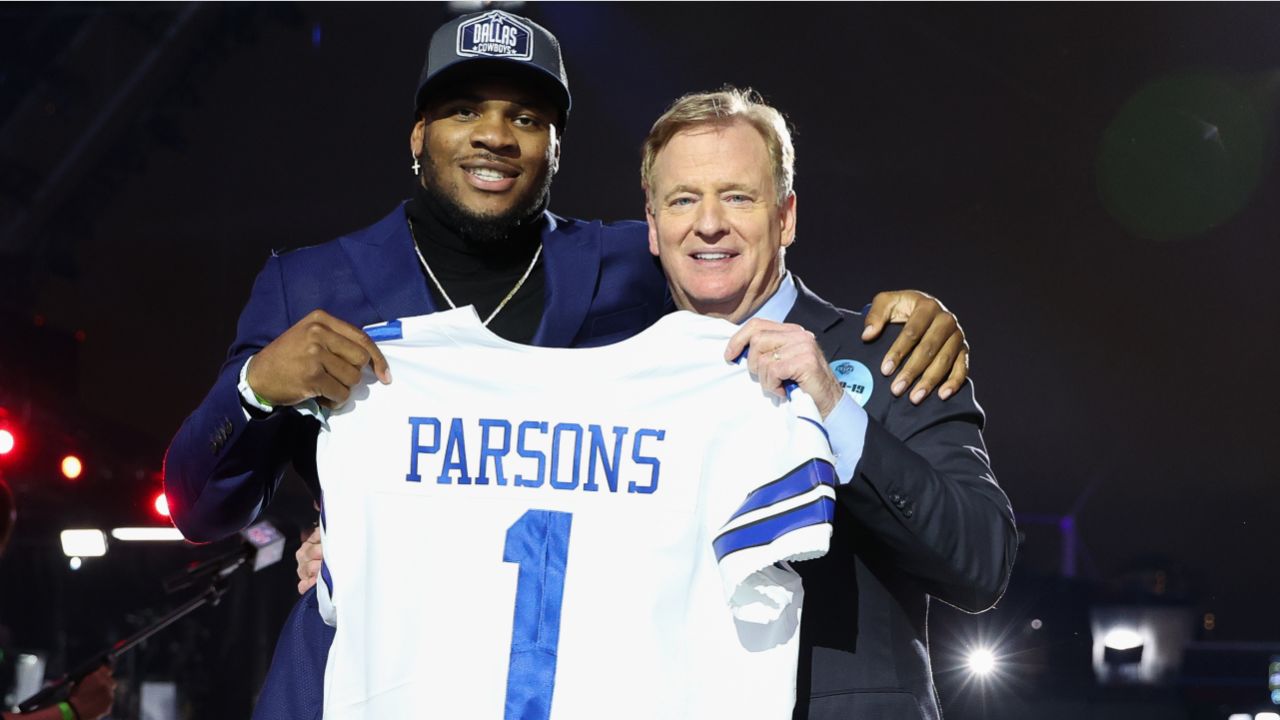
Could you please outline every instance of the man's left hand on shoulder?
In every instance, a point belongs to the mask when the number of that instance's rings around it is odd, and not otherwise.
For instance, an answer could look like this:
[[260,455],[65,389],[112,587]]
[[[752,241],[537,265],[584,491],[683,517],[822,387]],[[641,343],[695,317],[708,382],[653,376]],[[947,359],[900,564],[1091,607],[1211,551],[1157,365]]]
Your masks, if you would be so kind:
[[865,315],[862,339],[867,342],[877,339],[887,323],[906,324],[882,360],[881,371],[887,377],[899,369],[890,391],[900,397],[915,380],[910,396],[911,403],[919,405],[936,387],[939,398],[945,400],[956,393],[967,379],[969,367],[969,344],[955,314],[949,311],[937,298],[914,289],[877,293]]

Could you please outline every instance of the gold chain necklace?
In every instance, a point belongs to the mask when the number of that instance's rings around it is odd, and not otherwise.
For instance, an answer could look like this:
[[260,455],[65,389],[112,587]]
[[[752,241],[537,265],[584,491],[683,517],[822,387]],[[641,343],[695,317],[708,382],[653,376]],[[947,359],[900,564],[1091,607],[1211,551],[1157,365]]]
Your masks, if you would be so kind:
[[[542,243],[540,243],[529,266],[515,285],[481,324],[486,327],[514,296],[525,282],[536,265],[542,250]],[[456,309],[456,305],[449,296],[423,256],[419,246],[412,226],[412,222],[407,220],[415,251],[422,265],[433,283],[451,309]]]

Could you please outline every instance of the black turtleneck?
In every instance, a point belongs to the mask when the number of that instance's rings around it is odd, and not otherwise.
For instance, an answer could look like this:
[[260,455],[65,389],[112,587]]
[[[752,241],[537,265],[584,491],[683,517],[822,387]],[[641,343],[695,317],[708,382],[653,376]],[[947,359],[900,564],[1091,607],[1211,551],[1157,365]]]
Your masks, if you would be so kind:
[[[447,222],[448,214],[431,194],[419,185],[414,197],[406,205],[406,212],[421,253],[445,291],[457,306],[474,305],[482,321],[491,313],[524,275],[539,245],[546,220],[540,212],[533,221],[520,225],[507,237],[499,241],[483,242],[462,235]],[[542,319],[546,281],[543,260],[541,256],[528,279],[489,324],[489,329],[502,338],[524,344],[530,343]],[[422,275],[438,309],[449,310],[449,304],[423,269]]]

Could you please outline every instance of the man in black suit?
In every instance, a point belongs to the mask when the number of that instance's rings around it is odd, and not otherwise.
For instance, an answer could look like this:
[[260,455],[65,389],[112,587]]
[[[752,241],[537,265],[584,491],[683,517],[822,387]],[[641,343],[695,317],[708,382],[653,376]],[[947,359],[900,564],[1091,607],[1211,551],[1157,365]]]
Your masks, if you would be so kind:
[[832,444],[841,483],[831,551],[822,559],[796,564],[806,586],[796,719],[940,718],[930,665],[925,622],[931,597],[975,613],[992,607],[1005,588],[1017,546],[1011,506],[992,474],[981,433],[984,417],[968,383],[946,403],[932,396],[918,405],[890,393],[889,381],[871,370],[896,333],[887,333],[872,344],[861,342],[862,316],[831,305],[808,290],[785,269],[785,251],[795,240],[794,152],[783,116],[753,93],[729,89],[681,97],[655,124],[646,141],[642,170],[651,252],[659,257],[678,307],[744,324],[725,354],[728,361],[746,349],[748,365],[766,389],[783,395],[792,382],[815,399]]

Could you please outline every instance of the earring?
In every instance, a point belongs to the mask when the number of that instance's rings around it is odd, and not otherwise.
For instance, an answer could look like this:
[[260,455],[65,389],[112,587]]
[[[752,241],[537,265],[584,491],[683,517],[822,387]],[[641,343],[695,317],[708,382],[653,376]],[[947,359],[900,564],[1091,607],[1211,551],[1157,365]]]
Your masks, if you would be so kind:
[[419,160],[418,156],[414,155],[413,157],[414,161],[411,167],[414,174],[416,176],[420,174],[420,167]]

